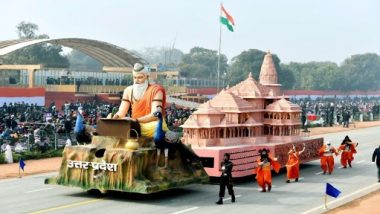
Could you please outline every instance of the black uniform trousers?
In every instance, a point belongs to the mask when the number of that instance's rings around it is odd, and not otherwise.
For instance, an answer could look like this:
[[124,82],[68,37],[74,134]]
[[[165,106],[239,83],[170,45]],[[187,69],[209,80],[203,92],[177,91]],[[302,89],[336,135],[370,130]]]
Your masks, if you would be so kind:
[[224,197],[225,193],[225,188],[227,185],[228,192],[230,196],[234,195],[233,185],[228,176],[223,176],[223,174],[220,178],[220,186],[219,197]]

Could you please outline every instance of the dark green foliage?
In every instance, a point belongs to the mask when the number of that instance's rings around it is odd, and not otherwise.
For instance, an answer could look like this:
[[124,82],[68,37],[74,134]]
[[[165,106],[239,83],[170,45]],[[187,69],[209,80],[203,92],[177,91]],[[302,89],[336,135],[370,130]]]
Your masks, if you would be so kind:
[[335,63],[331,62],[318,62],[298,63],[292,62],[288,64],[282,64],[282,69],[292,73],[296,82],[291,89],[306,90],[341,90],[345,91],[364,90],[371,90],[373,91],[380,90],[380,79],[378,78],[380,75],[380,56],[372,53],[366,53],[368,54],[354,55],[348,58],[339,66]]
[[[68,60],[65,56],[61,55],[62,47],[57,45],[45,44],[37,44],[18,50],[7,55],[3,59],[3,64],[42,64],[47,67],[60,68],[65,68],[69,66]],[[17,32],[20,39],[46,39],[50,37],[45,34],[37,35],[38,25],[32,23],[22,22],[17,25]]]
[[91,57],[81,52],[76,50],[72,50],[67,56],[68,60],[70,64],[70,70],[85,71],[89,71],[93,72],[98,71],[102,71],[102,64],[98,61]]
[[380,90],[380,56],[376,54],[372,53],[365,53],[367,54],[353,55],[344,61],[341,65],[342,76],[342,80],[341,89],[344,90]]
[[[185,77],[208,78],[217,78],[217,68],[218,56],[217,51],[212,50],[199,47],[195,47],[190,50],[190,53],[184,55],[181,62],[179,66],[180,74]],[[219,74],[222,79],[222,75],[227,72],[227,58],[225,55],[221,55],[220,62],[220,69]]]
[[[262,63],[266,52],[260,50],[254,49],[250,49],[243,52],[239,55],[233,58],[231,67],[227,75],[227,80],[230,85],[234,85],[247,78],[249,73],[252,73],[254,79],[259,80],[259,77]],[[291,70],[286,70],[282,71],[280,64],[280,59],[274,54],[272,54],[273,62],[275,66],[279,79],[279,83],[284,85],[284,88],[291,88],[294,83],[294,78]]]
[[0,153],[0,164],[5,163],[5,154],[4,153]]
[[295,84],[289,89],[304,90],[337,90],[336,86],[338,85],[341,80],[341,72],[337,64],[330,62],[319,62],[297,63],[292,62],[288,64],[283,64],[281,65],[283,69],[288,71],[292,73],[295,81]]
[[[50,150],[44,153],[42,153],[39,151],[27,151],[20,153],[13,153],[13,158],[14,162],[18,162],[22,157],[24,160],[39,159],[55,157],[61,157],[62,155],[62,149],[58,149],[60,150]],[[1,153],[0,156],[0,164],[5,163],[5,158],[3,153]]]

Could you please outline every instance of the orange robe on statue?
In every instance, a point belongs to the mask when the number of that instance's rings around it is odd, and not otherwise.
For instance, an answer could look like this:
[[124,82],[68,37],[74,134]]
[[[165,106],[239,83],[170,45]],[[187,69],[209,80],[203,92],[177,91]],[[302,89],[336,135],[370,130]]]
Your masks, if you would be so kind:
[[338,151],[342,151],[341,156],[341,163],[344,168],[348,167],[347,166],[347,162],[350,167],[351,167],[351,163],[354,159],[354,158],[353,154],[357,153],[356,148],[355,150],[355,145],[351,143],[349,143],[346,147],[346,144],[341,145],[338,149]]
[[299,172],[300,160],[300,156],[299,152],[291,152],[289,155],[289,157],[286,165],[287,171],[287,178],[290,179],[294,179],[299,178],[300,173]]
[[329,149],[327,146],[328,145],[324,145],[319,149],[319,153],[321,160],[321,167],[324,173],[329,172],[330,175],[333,172],[334,168],[334,159],[333,154],[338,155],[338,153],[334,147],[332,146],[331,145]]
[[132,118],[136,119],[140,117],[142,117],[151,113],[151,109],[154,96],[159,92],[162,92],[163,96],[162,103],[162,114],[165,115],[166,99],[166,95],[165,90],[162,86],[155,84],[149,84],[149,85],[144,94],[142,98],[138,101],[133,101],[132,104]]
[[280,163],[270,158],[272,160],[269,162],[265,162],[267,163],[262,162],[260,158],[257,161],[258,164],[256,172],[256,179],[259,186],[264,190],[265,190],[266,186],[267,185],[271,187],[272,183],[271,172],[271,165],[277,174],[278,173],[281,167]]
[[[155,84],[149,84],[149,85],[145,92],[143,96],[140,100],[136,101],[133,100],[131,105],[132,113],[132,118],[137,119],[146,115],[151,114],[152,103],[154,99],[154,98],[158,92],[162,92],[163,96],[162,103],[162,112],[163,118],[165,115],[166,99],[166,95],[165,90],[162,86]],[[140,123],[141,131],[141,135],[145,137],[152,138],[154,134],[155,129],[157,125],[157,121],[152,121],[150,122],[144,123]],[[164,131],[168,131],[167,125],[164,119],[163,124],[163,129]]]

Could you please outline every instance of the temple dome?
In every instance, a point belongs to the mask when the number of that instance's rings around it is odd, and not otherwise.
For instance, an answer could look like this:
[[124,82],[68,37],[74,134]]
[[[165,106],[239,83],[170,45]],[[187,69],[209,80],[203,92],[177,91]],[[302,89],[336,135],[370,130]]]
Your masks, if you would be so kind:
[[210,101],[207,101],[207,102],[200,105],[199,106],[197,110],[192,114],[199,114],[197,115],[203,114],[201,115],[205,114],[207,115],[216,114],[223,114],[222,112],[216,109],[210,105]]
[[267,96],[268,92],[267,88],[258,82],[253,78],[251,73],[250,72],[247,79],[228,89],[226,90],[237,96],[244,98],[254,98]]
[[273,103],[269,104],[266,108],[266,110],[271,111],[283,111],[287,112],[291,111],[293,112],[298,111],[296,112],[301,112],[301,108],[300,106],[289,101],[283,98],[281,98],[281,99]]
[[254,106],[252,105],[247,101],[235,95],[229,91],[227,91],[223,90],[212,99],[209,102],[211,106],[219,110],[226,112],[248,112],[254,110]]

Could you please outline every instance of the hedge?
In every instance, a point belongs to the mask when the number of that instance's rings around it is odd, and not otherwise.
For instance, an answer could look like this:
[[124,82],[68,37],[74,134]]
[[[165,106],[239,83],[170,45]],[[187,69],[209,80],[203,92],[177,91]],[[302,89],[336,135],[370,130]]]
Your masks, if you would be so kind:
[[[41,151],[27,151],[19,153],[13,153],[13,160],[14,162],[18,162],[19,161],[21,157],[25,160],[38,159],[48,158],[55,157],[61,157],[63,149],[58,149],[60,150],[50,150],[44,153],[41,153]],[[6,154],[2,153],[0,155],[0,164],[2,164],[6,163],[5,160],[5,155]]]

